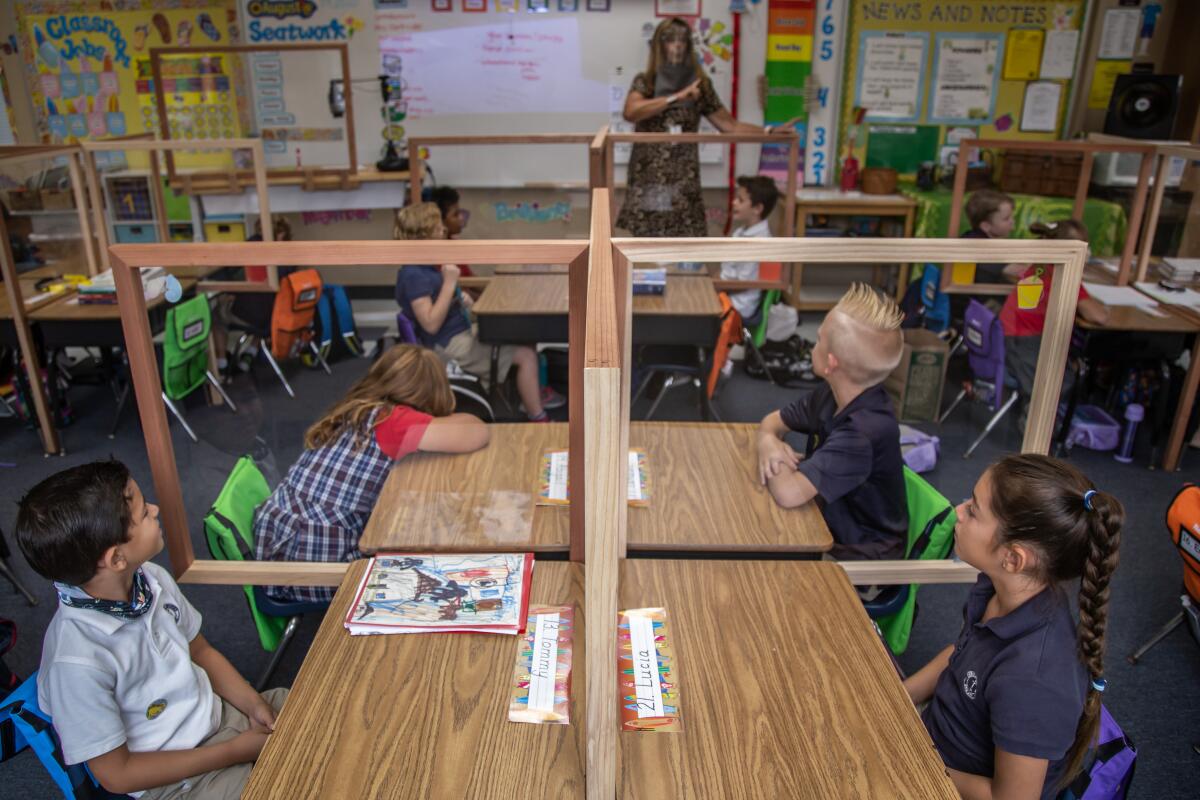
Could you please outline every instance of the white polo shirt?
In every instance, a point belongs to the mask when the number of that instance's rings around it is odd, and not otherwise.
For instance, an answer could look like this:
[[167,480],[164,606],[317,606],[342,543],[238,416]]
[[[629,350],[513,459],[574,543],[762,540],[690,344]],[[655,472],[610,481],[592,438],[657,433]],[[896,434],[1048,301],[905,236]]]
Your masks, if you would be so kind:
[[[725,280],[759,280],[759,262],[721,262],[720,277]],[[749,319],[757,312],[762,301],[762,291],[751,289],[729,294],[734,307],[744,319]],[[771,237],[768,220],[762,220],[754,225],[739,228],[733,231],[732,237],[765,238]]]
[[124,620],[96,610],[69,607],[60,603],[45,636],[38,682],[38,704],[51,716],[68,764],[84,762],[127,744],[131,753],[194,748],[219,728],[221,709],[206,672],[190,660],[189,643],[200,632],[201,616],[182,594],[167,570],[148,562],[142,566],[153,595],[152,609],[136,619]]

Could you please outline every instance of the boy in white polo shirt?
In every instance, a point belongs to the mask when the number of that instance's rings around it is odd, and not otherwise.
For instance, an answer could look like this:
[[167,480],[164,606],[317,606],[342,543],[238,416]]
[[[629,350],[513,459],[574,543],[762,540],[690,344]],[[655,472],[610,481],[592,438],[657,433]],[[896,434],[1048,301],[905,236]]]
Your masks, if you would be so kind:
[[164,548],[157,506],[147,502],[123,463],[108,460],[61,471],[38,484],[20,501],[16,538],[32,568],[55,583],[61,602],[45,636],[38,685],[38,703],[52,717],[67,764],[85,762],[108,792],[137,794],[144,798],[238,798],[286,696],[286,688],[259,695],[200,633],[201,619],[165,569],[148,561]]
[[[773,179],[766,176],[739,176],[736,181],[737,187],[732,204],[732,220],[738,226],[732,233],[733,237],[767,238],[771,237],[768,219],[775,206],[780,194]],[[762,290],[750,289],[729,294],[731,303],[742,318],[745,327],[752,328],[761,321]],[[725,280],[759,281],[759,262],[722,262],[720,269],[720,279]]]

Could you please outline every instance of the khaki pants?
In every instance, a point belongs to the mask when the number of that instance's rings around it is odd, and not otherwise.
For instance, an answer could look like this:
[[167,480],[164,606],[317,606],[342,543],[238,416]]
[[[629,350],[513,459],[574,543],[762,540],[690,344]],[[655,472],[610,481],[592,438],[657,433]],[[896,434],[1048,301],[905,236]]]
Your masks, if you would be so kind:
[[[479,341],[473,331],[462,331],[454,336],[445,346],[435,346],[434,350],[443,359],[456,361],[461,369],[478,377],[486,384],[490,378],[491,353],[492,347]],[[497,380],[502,384],[511,368],[516,347],[512,345],[503,345],[498,348]]]
[[[141,796],[141,800],[201,800],[237,800],[241,795],[251,773],[253,763],[243,763],[195,776],[180,782],[147,790]],[[205,746],[227,741],[250,729],[250,720],[227,701],[222,698],[222,711],[218,729],[199,746]],[[276,688],[262,693],[262,697],[279,713],[290,690],[285,688]]]

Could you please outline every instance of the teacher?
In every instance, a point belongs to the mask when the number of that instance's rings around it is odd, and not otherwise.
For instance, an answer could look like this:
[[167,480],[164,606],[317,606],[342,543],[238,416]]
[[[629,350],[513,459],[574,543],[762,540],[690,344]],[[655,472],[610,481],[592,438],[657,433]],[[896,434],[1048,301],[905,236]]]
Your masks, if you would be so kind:
[[[678,17],[662,21],[653,33],[647,69],[634,78],[623,109],[624,120],[635,123],[637,133],[696,133],[703,115],[722,133],[764,133],[772,130],[737,121],[723,105],[694,51],[690,27]],[[616,225],[630,231],[636,237],[706,237],[707,228],[701,191],[698,144],[648,144],[638,143],[633,145],[627,173],[627,191]]]

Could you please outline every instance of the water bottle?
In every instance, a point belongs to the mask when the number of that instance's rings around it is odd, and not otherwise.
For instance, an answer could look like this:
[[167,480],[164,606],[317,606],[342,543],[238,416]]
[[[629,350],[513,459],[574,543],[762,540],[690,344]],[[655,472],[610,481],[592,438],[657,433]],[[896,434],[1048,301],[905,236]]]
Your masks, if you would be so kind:
[[1114,457],[1117,461],[1128,464],[1132,462],[1132,455],[1138,423],[1144,419],[1144,407],[1137,403],[1129,403],[1124,411],[1125,425],[1119,449]]

